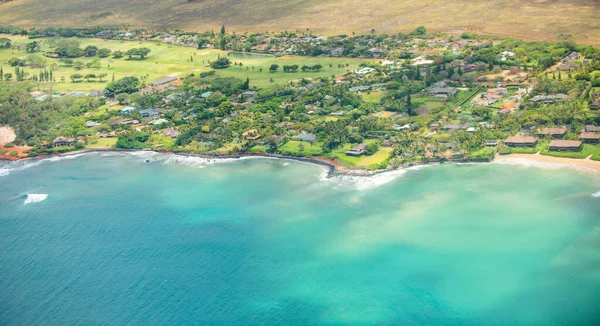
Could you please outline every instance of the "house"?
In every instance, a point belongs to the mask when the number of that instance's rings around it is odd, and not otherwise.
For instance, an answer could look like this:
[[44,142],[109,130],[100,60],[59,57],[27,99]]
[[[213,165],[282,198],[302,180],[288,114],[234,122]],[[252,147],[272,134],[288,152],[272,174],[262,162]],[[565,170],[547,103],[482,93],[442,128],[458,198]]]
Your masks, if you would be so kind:
[[57,147],[66,146],[73,146],[76,139],[64,137],[58,137],[53,141],[53,145]]
[[376,70],[375,69],[370,67],[365,67],[359,70],[354,72],[355,74],[362,75],[371,73]]
[[169,83],[174,81],[177,80],[177,77],[169,76],[167,77],[162,77],[158,79],[150,84],[152,86],[157,86]]
[[502,87],[499,87],[495,88],[491,88],[487,90],[487,93],[492,94],[500,95],[507,94],[508,91],[507,88]]
[[441,95],[452,96],[456,95],[456,94],[458,90],[455,88],[440,88],[434,87],[429,90],[429,91],[431,95]]
[[100,90],[92,90],[88,95],[88,96],[93,97],[102,97],[104,95],[104,91]]
[[585,143],[596,143],[600,142],[600,133],[592,132],[583,132],[579,135],[579,139],[580,139]]
[[258,132],[257,130],[253,129],[251,130],[249,130],[243,133],[242,136],[248,140],[256,140],[260,138],[261,136]]
[[590,108],[590,109],[595,110],[600,110],[600,99],[596,99],[598,100],[595,100],[591,103]]
[[344,48],[342,47],[337,47],[331,50],[331,56],[335,57],[339,57],[343,55],[344,53]]
[[537,131],[537,135],[538,137],[551,136],[554,138],[562,138],[567,131],[567,129],[565,128],[542,128]]
[[356,86],[354,87],[349,88],[350,93],[351,92],[364,92],[370,90],[370,86]]
[[558,94],[554,95],[537,95],[530,99],[530,101],[536,102],[549,103],[557,102],[565,100],[568,96],[565,94]]
[[360,156],[364,154],[368,145],[369,144],[363,143],[360,144],[355,146],[350,150],[346,152],[346,155],[353,156]]
[[528,147],[532,148],[536,146],[537,142],[537,138],[536,140],[533,136],[514,136],[507,138],[504,142],[507,146],[512,147]]
[[127,107],[126,107],[120,110],[120,113],[123,114],[129,114],[135,110],[136,110],[136,108],[129,106]]
[[86,121],[85,126],[89,128],[99,126],[100,124],[100,123],[93,121],[89,120],[91,121]]
[[469,128],[471,126],[467,123],[463,124],[444,124],[441,129],[446,130],[461,130]]
[[308,133],[303,130],[302,130],[300,134],[292,137],[294,139],[305,142],[314,142],[316,139],[316,135],[312,134],[313,133]]
[[344,111],[336,111],[338,112],[333,112],[328,115],[332,116],[335,116],[340,117],[344,115]]
[[203,93],[199,96],[202,98],[206,98],[205,99],[211,96],[213,93],[212,91],[208,91]]
[[393,124],[392,127],[392,129],[397,131],[408,130],[412,127],[411,126],[410,124],[406,124],[401,126],[397,124]]
[[439,126],[439,123],[433,123],[429,126],[430,130],[434,131],[438,130]]
[[586,125],[585,125],[583,129],[584,132],[600,132],[600,126]]
[[384,140],[381,144],[382,147],[392,147],[392,144],[390,140],[386,139],[387,140]]
[[582,141],[570,140],[554,140],[550,143],[549,148],[550,151],[569,152],[573,152],[580,151],[582,146]]
[[487,147],[494,147],[498,145],[499,141],[497,140],[486,140],[484,145]]
[[172,138],[176,138],[180,133],[179,131],[173,128],[168,128],[164,130],[163,134],[168,137]]
[[143,109],[145,110],[141,110],[140,113],[142,118],[151,118],[158,117],[160,114],[161,113],[156,110],[152,109]]
[[167,119],[159,118],[161,119],[157,119],[149,122],[150,125],[159,125],[164,123],[168,123],[169,121]]
[[255,91],[247,91],[241,94],[242,98],[246,99],[247,98],[251,98],[255,96],[257,92]]
[[98,137],[101,138],[112,138],[117,137],[116,132],[114,131],[109,132],[111,133],[102,133],[98,134]]

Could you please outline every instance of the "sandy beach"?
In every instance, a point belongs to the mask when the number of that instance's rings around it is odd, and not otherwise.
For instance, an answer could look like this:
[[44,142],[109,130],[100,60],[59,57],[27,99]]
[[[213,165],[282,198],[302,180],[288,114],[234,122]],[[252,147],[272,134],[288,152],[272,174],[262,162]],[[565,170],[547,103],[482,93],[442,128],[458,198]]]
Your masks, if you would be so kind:
[[13,141],[16,139],[16,135],[12,128],[8,127],[9,126],[0,125],[0,146]]
[[600,161],[596,161],[589,159],[580,159],[566,158],[547,156],[540,155],[539,152],[535,154],[522,154],[496,155],[495,162],[500,163],[509,163],[509,161],[516,162],[520,160],[525,160],[543,163],[555,164],[558,166],[569,168],[578,168],[592,171],[600,174]]

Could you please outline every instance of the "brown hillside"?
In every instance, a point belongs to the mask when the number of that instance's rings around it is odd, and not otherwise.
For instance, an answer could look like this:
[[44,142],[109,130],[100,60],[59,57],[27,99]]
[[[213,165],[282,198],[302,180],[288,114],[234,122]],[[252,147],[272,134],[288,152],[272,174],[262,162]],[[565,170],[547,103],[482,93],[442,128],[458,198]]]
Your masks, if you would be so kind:
[[[103,25],[142,27],[154,29],[161,28],[179,28],[189,30],[215,29],[224,22],[232,31],[272,31],[304,29],[309,28],[316,32],[328,34],[347,33],[368,33],[374,28],[378,34],[407,31],[422,24],[431,30],[475,30],[483,33],[540,40],[557,40],[561,34],[570,35],[579,42],[600,45],[600,0],[461,0],[373,0],[369,1],[347,0],[232,0],[225,1],[211,0],[164,0],[160,1],[140,0],[55,0],[51,1],[33,0],[18,0],[0,4],[0,19],[2,23],[28,27],[35,26],[90,26]],[[111,10],[112,15],[94,19],[89,17]]]

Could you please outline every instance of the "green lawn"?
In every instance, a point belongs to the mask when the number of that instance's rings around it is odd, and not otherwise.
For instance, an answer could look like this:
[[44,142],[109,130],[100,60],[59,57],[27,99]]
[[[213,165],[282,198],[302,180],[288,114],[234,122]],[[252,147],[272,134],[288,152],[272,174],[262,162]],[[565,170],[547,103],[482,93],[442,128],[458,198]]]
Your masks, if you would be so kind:
[[534,148],[515,148],[511,147],[510,150],[511,153],[536,154],[535,153],[539,152],[543,152],[543,151],[548,149],[548,144],[549,143],[545,142],[538,141],[537,146]]
[[[354,144],[345,144],[344,146],[334,150],[328,156],[336,160],[345,165],[355,167],[363,168],[367,168],[371,170],[382,168],[381,164],[387,161],[393,149],[386,147],[380,147],[378,151],[374,154],[370,156],[362,156],[356,157],[347,155],[344,153],[356,145]],[[366,140],[365,143],[371,143],[377,140]]]
[[[104,89],[105,85],[112,80],[113,73],[116,79],[128,76],[136,76],[149,83],[163,76],[177,76],[182,77],[192,73],[197,74],[201,72],[212,70],[208,65],[208,61],[214,61],[220,56],[226,56],[227,52],[214,49],[208,49],[198,50],[193,48],[169,45],[161,43],[92,39],[83,38],[78,40],[81,48],[92,45],[102,48],[125,51],[131,48],[146,47],[152,51],[146,60],[136,60],[90,57],[75,58],[74,60],[89,63],[95,60],[100,60],[100,68],[86,68],[78,70],[72,67],[61,66],[58,59],[46,58],[48,67],[54,66],[54,77],[58,83],[53,86],[53,91],[86,91]],[[233,65],[225,69],[217,70],[217,75],[235,77],[242,79],[250,78],[250,86],[255,87],[265,87],[275,83],[285,83],[303,78],[311,79],[341,75],[355,68],[366,59],[284,56],[279,58],[272,57],[244,59],[232,58],[232,62],[242,63],[242,66]],[[8,61],[13,57],[24,58],[28,55],[25,51],[25,45],[33,40],[18,36],[7,36],[12,40],[14,46],[20,46],[21,50],[11,49],[0,49],[0,65],[4,67],[5,72],[13,72],[14,68],[8,66]],[[320,64],[324,67],[320,72],[308,72],[284,73],[281,67],[276,73],[269,73],[270,64],[278,64],[279,66],[296,64],[300,66]],[[82,82],[72,83],[69,77],[76,73],[84,75],[105,73],[109,75],[102,81]],[[35,39],[42,44],[42,50],[50,51],[49,39]],[[26,73],[38,74],[39,69],[32,69],[25,67]],[[348,67],[338,68],[339,64],[348,64]],[[44,90],[49,90],[50,86],[46,86]],[[61,83],[61,76],[65,81]],[[40,85],[42,91],[44,86]]]
[[[303,156],[318,156],[323,155],[322,143],[316,142],[311,145],[310,143],[298,141],[289,141],[280,147],[278,151],[282,154],[286,155]],[[300,144],[303,144],[304,148],[301,152],[300,148]]]
[[114,148],[115,145],[117,141],[117,138],[100,138],[92,140],[88,146],[90,148]]

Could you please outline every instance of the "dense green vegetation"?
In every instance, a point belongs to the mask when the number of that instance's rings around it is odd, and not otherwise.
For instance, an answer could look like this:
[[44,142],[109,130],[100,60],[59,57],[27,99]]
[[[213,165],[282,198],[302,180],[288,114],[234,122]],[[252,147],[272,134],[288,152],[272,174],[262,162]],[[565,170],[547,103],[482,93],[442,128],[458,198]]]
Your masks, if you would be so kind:
[[[378,169],[410,162],[454,159],[467,160],[489,160],[497,153],[533,153],[580,158],[599,156],[599,145],[587,144],[575,153],[549,152],[550,136],[537,136],[537,130],[550,127],[567,129],[559,138],[577,141],[584,126],[600,126],[600,115],[596,105],[600,95],[595,82],[600,76],[600,53],[598,49],[569,42],[535,42],[510,39],[494,42],[478,35],[466,35],[458,42],[448,36],[418,28],[407,34],[388,36],[348,36],[325,40],[310,39],[300,45],[279,44],[279,48],[305,53],[305,56],[266,56],[239,59],[215,48],[201,49],[146,42],[136,43],[116,40],[10,37],[10,49],[0,49],[0,89],[0,124],[9,124],[17,134],[16,144],[31,146],[30,154],[61,152],[88,147],[144,148],[211,155],[257,153],[277,153],[296,156],[323,156],[355,168]],[[267,35],[241,36],[226,33],[224,26],[219,34],[205,33],[193,40],[201,47],[211,44],[221,49],[254,48],[256,44],[252,39],[264,39]],[[536,137],[538,142],[535,148],[508,148],[502,141],[514,135]],[[87,90],[88,84],[103,90],[91,97],[77,92],[49,92],[50,88]],[[326,53],[336,46],[342,49],[338,58]],[[384,50],[366,47],[370,42],[385,46]],[[372,56],[368,59],[352,59],[345,56]],[[178,35],[176,39],[186,39],[189,35]],[[286,42],[292,38],[277,38]]]

